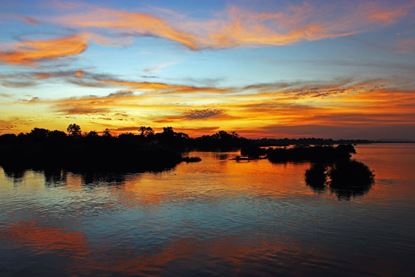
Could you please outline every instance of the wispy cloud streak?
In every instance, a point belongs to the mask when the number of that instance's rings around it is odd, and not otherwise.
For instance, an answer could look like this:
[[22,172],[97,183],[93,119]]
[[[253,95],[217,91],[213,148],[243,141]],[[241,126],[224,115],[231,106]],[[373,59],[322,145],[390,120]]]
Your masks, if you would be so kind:
[[159,37],[179,43],[193,50],[208,48],[226,48],[242,46],[278,46],[291,44],[301,41],[309,41],[348,36],[373,29],[383,25],[389,25],[408,15],[409,11],[415,6],[412,2],[390,6],[383,5],[378,2],[362,2],[352,7],[348,5],[327,4],[323,8],[307,3],[296,5],[292,5],[281,11],[275,11],[263,12],[248,10],[238,6],[231,6],[217,16],[204,20],[196,20],[177,13],[168,13],[168,17],[162,17],[148,13],[126,11],[88,5],[87,12],[72,12],[62,16],[45,18],[45,20],[54,23],[86,30],[100,29],[111,30],[130,35]]
[[26,65],[32,65],[40,61],[47,60],[52,60],[77,55],[85,51],[88,47],[86,39],[83,35],[72,35],[69,36],[51,39],[35,40],[27,40],[15,43],[10,48],[10,50],[6,50],[0,51],[0,62],[9,64]]

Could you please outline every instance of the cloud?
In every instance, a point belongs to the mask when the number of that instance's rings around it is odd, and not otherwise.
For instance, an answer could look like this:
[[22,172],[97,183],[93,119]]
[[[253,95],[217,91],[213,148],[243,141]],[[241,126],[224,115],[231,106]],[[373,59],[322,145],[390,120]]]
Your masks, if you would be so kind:
[[130,102],[140,98],[141,97],[136,95],[131,91],[118,91],[104,96],[99,96],[93,95],[81,97],[74,97],[61,99],[49,100],[44,100],[40,102],[43,104],[51,105],[53,110],[58,113],[66,115],[92,115],[96,114],[105,115],[114,112],[114,118],[126,117],[126,113],[122,111],[117,111],[119,108],[132,106],[136,107],[138,106]]
[[4,118],[5,114],[1,114],[2,117],[3,115],[3,119],[0,118],[0,134],[5,133],[18,132],[22,127],[26,127],[32,124],[31,120],[26,119],[23,117],[10,117]]
[[263,127],[259,129],[248,131],[250,130],[242,130],[242,133],[250,134],[255,136],[268,137],[320,137],[329,138],[352,139],[388,139],[392,140],[413,139],[415,138],[415,124],[407,123],[409,124],[391,125],[381,125],[377,126],[373,125],[368,126],[366,125],[345,125],[341,126],[333,124],[331,125],[322,125],[318,124],[308,125],[272,125]]
[[163,63],[158,64],[145,68],[143,71],[147,74],[152,74],[160,72],[161,70],[171,66],[177,64],[177,62],[165,62]]
[[82,70],[76,70],[72,71],[65,71],[45,72],[34,72],[30,73],[32,78],[39,80],[42,80],[54,78],[72,77],[79,78],[84,78],[86,73]]
[[409,0],[409,2],[401,5],[397,5],[393,7],[382,7],[378,5],[374,2],[370,2],[361,4],[360,7],[363,11],[362,12],[363,14],[367,14],[369,20],[376,23],[391,24],[395,22],[399,19],[407,15],[410,11],[415,6],[415,2]]
[[192,50],[211,48],[225,48],[245,46],[279,46],[291,44],[302,41],[309,41],[348,36],[363,32],[386,25],[392,24],[406,16],[415,7],[412,2],[404,4],[387,5],[376,2],[361,2],[348,5],[344,2],[335,4],[329,3],[319,6],[306,3],[297,5],[291,5],[278,11],[268,11],[264,12],[245,9],[237,6],[232,6],[210,18],[202,20],[196,20],[175,12],[161,12],[159,16],[149,13],[126,11],[88,5],[80,12],[73,12],[57,17],[45,17],[46,21],[83,30],[108,30],[123,34],[138,36],[153,36],[170,40],[181,44]]
[[40,23],[39,20],[36,19],[32,17],[24,16],[21,19],[26,23],[27,23],[31,25],[36,25]]
[[194,93],[194,92],[213,93],[222,93],[230,91],[226,88],[206,87],[201,87],[185,85],[164,83],[160,82],[148,82],[132,81],[117,79],[95,79],[98,83],[116,86],[127,87],[131,89],[144,90],[150,91],[169,92]]
[[36,83],[32,81],[26,81],[18,80],[20,81],[14,80],[16,81],[8,80],[4,80],[3,82],[2,80],[0,84],[5,87],[18,88],[32,87],[32,86],[36,85]]
[[211,134],[219,130],[221,128],[218,126],[214,126],[212,127],[203,127],[185,128],[175,128],[176,131],[187,133],[191,133],[191,134],[196,136],[200,136],[208,134]]
[[[201,92],[206,93],[223,93],[230,92],[232,89],[224,88],[220,88],[212,86],[197,86],[159,82],[127,80],[120,79],[113,75],[96,73],[81,69],[76,70],[58,71],[46,72],[48,71],[38,71],[19,73],[0,74],[0,81],[3,81],[7,86],[19,87],[35,85],[39,81],[57,78],[61,78],[67,82],[84,87],[93,87],[124,88],[132,90],[164,92],[189,93]],[[21,79],[27,80],[22,83]]]
[[215,120],[224,120],[235,119],[237,118],[228,114],[223,110],[217,109],[193,109],[193,110],[181,112],[179,115],[168,116],[164,116],[158,119],[154,119],[154,122],[161,123],[173,123],[177,122],[179,123],[187,121],[198,121]]
[[119,92],[111,93],[106,97],[112,98],[110,97],[119,97],[130,96],[134,95],[134,92],[132,91],[117,91]]
[[87,49],[87,43],[85,37],[81,35],[72,35],[58,38],[39,40],[27,40],[15,43],[10,50],[4,51],[0,51],[0,62],[19,65],[32,65],[44,60],[52,60],[77,55],[83,52]]
[[224,111],[215,109],[204,109],[200,110],[192,110],[184,114],[184,118],[191,120],[197,120],[210,118],[215,117],[222,116],[224,115]]
[[7,132],[9,132],[17,126],[12,122],[8,120],[4,120],[0,119],[0,133]]
[[0,97],[5,98],[9,98],[13,96],[12,94],[6,93],[0,93]]
[[[213,87],[197,87],[182,85],[122,80],[103,74],[97,74],[83,71],[81,79],[72,74],[63,74],[64,78],[86,80],[122,90],[99,96],[95,95],[58,99],[35,99],[19,105],[41,105],[48,108],[52,115],[60,115],[92,120],[91,126],[104,126],[111,119],[118,121],[111,129],[124,128],[132,125],[149,125],[155,128],[159,128],[168,124],[181,129],[194,129],[218,127],[229,130],[239,130],[243,134],[254,136],[266,135],[272,136],[289,134],[282,132],[276,132],[277,128],[262,129],[268,126],[281,126],[287,130],[291,130],[287,126],[342,126],[362,130],[363,126],[380,126],[389,127],[415,124],[415,94],[413,90],[400,90],[393,88],[389,80],[370,80],[338,79],[330,81],[298,82],[279,82],[229,88]],[[258,130],[256,135],[248,130]],[[383,137],[390,137],[393,135],[385,133]],[[192,135],[197,132],[189,131]]]
[[32,97],[28,99],[22,99],[18,100],[18,102],[25,103],[37,103],[41,101],[42,100],[38,97]]
[[182,44],[191,49],[196,49],[197,47],[194,41],[194,37],[188,33],[180,31],[171,26],[164,20],[155,16],[143,13],[138,13],[116,10],[100,7],[95,7],[89,6],[86,12],[75,14],[66,15],[48,19],[49,21],[73,27],[90,28],[113,29],[131,35],[154,36],[168,39]]
[[410,38],[408,39],[403,39],[398,41],[396,47],[396,48],[399,52],[406,53],[415,53],[415,38]]
[[[50,79],[61,79],[67,82],[71,83],[75,83],[84,86],[88,86],[88,81],[83,81],[84,78],[86,78],[85,74],[88,74],[82,70],[69,70],[67,71],[54,71],[50,72],[46,71],[36,71],[12,72],[0,74],[0,85],[5,87],[16,88],[21,88],[34,87],[40,84],[45,83],[50,83]],[[105,86],[104,84],[99,86]]]
[[104,108],[96,108],[89,106],[85,107],[81,107],[71,106],[66,107],[62,105],[58,105],[57,107],[57,111],[61,113],[63,113],[67,115],[79,115],[98,114],[105,114],[109,112],[111,110]]

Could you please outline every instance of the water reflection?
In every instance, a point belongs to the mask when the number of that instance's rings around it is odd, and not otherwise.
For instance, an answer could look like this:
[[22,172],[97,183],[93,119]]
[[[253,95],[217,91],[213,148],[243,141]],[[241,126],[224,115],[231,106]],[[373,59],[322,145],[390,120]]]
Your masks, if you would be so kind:
[[[82,171],[73,172],[61,169],[56,169],[36,170],[13,168],[15,169],[7,168],[3,168],[6,177],[13,181],[13,183],[17,184],[22,182],[24,178],[26,173],[31,172],[41,173],[44,177],[45,185],[47,187],[55,187],[67,185],[67,183],[71,180],[67,180],[76,176],[80,176],[82,185],[90,186],[111,185],[122,185],[125,181],[125,177],[131,173],[126,172],[112,171]],[[134,173],[137,175],[140,173]]]
[[45,185],[48,187],[55,187],[59,186],[66,185],[67,176],[67,172],[63,170],[46,170],[42,172],[45,178]]
[[[105,245],[94,245],[88,242],[86,235],[78,231],[73,231],[65,228],[45,226],[34,220],[17,222],[0,230],[0,238],[16,244],[28,251],[35,253],[38,257],[53,254],[62,257],[65,261],[65,272],[69,275],[73,275],[128,276],[159,275],[165,273],[179,276],[185,272],[190,275],[195,274],[213,275],[226,274],[257,274],[256,267],[268,268],[275,272],[284,271],[301,259],[309,259],[318,255],[315,251],[308,251],[297,242],[289,238],[273,241],[269,238],[224,236],[220,236],[216,238],[200,238],[193,236],[174,239],[151,251],[144,251],[140,252],[129,250],[118,253],[116,257],[109,259],[110,253],[95,255],[105,249]],[[47,266],[42,269],[34,267],[32,274],[47,273]],[[289,255],[296,252],[303,252],[302,256],[294,259]],[[275,268],[273,264],[277,260],[284,261],[279,268]],[[114,249],[108,248],[109,253]]]
[[2,230],[0,230],[0,237],[3,239],[14,242],[24,247],[29,248],[37,252],[42,253],[50,252],[59,253],[66,256],[75,257],[86,257],[89,253],[85,235],[82,232],[66,230],[61,228],[45,226],[41,226],[35,219],[30,221],[21,221],[6,227]]
[[[376,173],[376,186],[354,179],[358,187],[351,187],[349,183],[335,182],[356,175],[353,170],[336,165],[337,175],[330,172],[335,165],[300,163],[273,164],[264,159],[240,163],[231,160],[239,153],[192,153],[203,158],[201,163],[180,164],[172,170],[159,173],[145,173],[45,171],[0,170],[0,276],[126,276],[159,275],[192,276],[265,275],[269,276],[288,275],[398,275],[402,272],[415,272],[412,260],[415,242],[415,224],[413,218],[415,191],[414,182],[415,176],[410,167],[415,161],[415,147],[399,149],[371,148],[380,146],[365,146],[355,157],[369,165]],[[369,192],[365,197],[352,198]],[[348,198],[354,201],[337,201]]]
[[2,168],[6,176],[11,179],[16,183],[20,182],[23,178],[25,173],[27,170],[22,168],[14,167],[7,167],[3,166]]
[[[203,155],[208,158],[202,162],[205,166],[188,164],[172,171],[180,175],[192,192],[200,195],[203,189],[195,183],[189,184],[187,177],[197,178],[199,182],[202,177],[208,179],[220,173],[222,185],[241,191],[245,190],[259,194],[269,193],[277,188],[276,192],[281,193],[286,185],[291,185],[287,189],[292,191],[292,186],[296,184],[294,176],[286,175],[293,168],[305,170],[305,179],[305,183],[315,192],[320,194],[330,191],[340,199],[349,200],[353,197],[365,195],[371,188],[374,182],[374,176],[371,170],[364,164],[354,160],[332,163],[313,163],[309,169],[304,168],[308,163],[289,162],[275,164],[265,160],[242,163],[233,161],[236,153],[207,152]],[[44,175],[44,183],[46,187],[55,187],[68,185],[73,183],[78,177],[82,186],[94,187],[105,186],[124,186],[125,196],[130,202],[131,198],[127,193],[135,196],[140,195],[151,195],[151,199],[158,194],[157,200],[163,195],[178,196],[177,186],[167,187],[160,187],[148,186],[143,182],[138,189],[136,185],[140,182],[140,177],[143,173],[135,173],[116,171],[79,171],[73,172],[62,169],[52,170],[29,170],[18,168],[4,168],[5,175],[16,184],[23,180],[26,172],[35,172]],[[170,172],[172,169],[166,169],[159,172]],[[218,184],[208,183],[211,188]],[[249,174],[257,177],[247,179]],[[190,176],[201,172],[204,175]],[[275,174],[274,178],[268,175]],[[159,203],[159,200],[150,202]],[[158,174],[154,171],[154,177]],[[280,182],[274,182],[279,178]]]
[[48,167],[44,168],[32,168],[5,166],[0,166],[6,177],[10,179],[14,184],[18,184],[22,182],[27,172],[34,172],[42,174],[45,180],[45,186],[50,187],[55,187],[65,185],[68,181],[68,174],[73,174],[81,177],[82,184],[90,186],[93,185],[98,186],[103,184],[108,185],[122,185],[125,181],[125,176],[132,174],[133,175],[138,175],[142,173],[148,172],[157,174],[163,172],[173,170],[176,166],[153,167],[150,169],[143,170],[139,168],[138,169],[120,170],[85,170],[57,168],[52,168]]
[[368,166],[361,162],[353,160],[343,161],[332,164],[314,163],[305,173],[305,178],[306,184],[312,188],[315,192],[320,193],[324,192],[329,187],[330,191],[336,195],[338,199],[350,200],[352,197],[361,196],[369,192],[374,182],[374,175],[372,171]]

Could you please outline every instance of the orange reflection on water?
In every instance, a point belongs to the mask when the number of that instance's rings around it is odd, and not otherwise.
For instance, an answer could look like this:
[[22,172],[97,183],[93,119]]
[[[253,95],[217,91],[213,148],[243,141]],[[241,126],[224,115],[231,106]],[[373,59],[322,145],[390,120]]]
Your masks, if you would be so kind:
[[[302,253],[310,255],[319,254],[315,249],[305,249],[297,243],[287,239],[285,242],[271,241],[263,239],[244,239],[236,237],[225,237],[203,240],[196,238],[182,238],[172,241],[171,243],[155,252],[140,254],[132,257],[130,256],[119,257],[113,262],[104,263],[100,261],[92,259],[87,259],[81,264],[75,264],[71,271],[86,274],[91,274],[91,272],[104,272],[108,275],[115,274],[120,274],[129,276],[144,275],[155,275],[165,272],[173,272],[170,267],[174,267],[174,263],[185,263],[187,272],[197,268],[221,265],[225,265],[232,268],[232,271],[237,272],[250,260],[251,263],[262,263],[264,256],[274,257],[278,255],[284,256],[290,253]],[[216,272],[217,268],[213,267]]]
[[70,253],[75,256],[86,256],[89,252],[85,235],[83,233],[74,231],[68,231],[60,228],[52,227],[45,227],[41,226],[35,221],[20,221],[8,227],[4,230],[0,231],[0,235],[6,239],[23,245],[39,251],[62,251]]
[[68,189],[77,190],[79,190],[82,186],[82,180],[81,176],[73,174],[69,174],[66,179],[66,185]]
[[140,256],[122,261],[113,267],[115,271],[127,274],[136,274],[147,269],[163,269],[170,263],[174,261],[179,261],[196,259],[202,256],[206,256],[206,264],[210,261],[219,260],[232,265],[235,271],[243,264],[243,261],[249,257],[257,257],[269,253],[275,254],[289,249],[292,251],[298,246],[290,245],[286,245],[277,242],[261,241],[249,242],[245,241],[241,241],[235,238],[228,237],[219,239],[202,241],[194,238],[181,239],[174,242],[156,254]]
[[247,195],[273,197],[278,198],[292,196],[308,196],[315,195],[304,184],[304,173],[310,164],[273,164],[266,160],[262,160],[246,162],[238,162],[230,159],[239,153],[231,153],[223,160],[216,159],[217,153],[194,152],[192,156],[201,156],[203,161],[199,163],[181,164],[172,171],[160,173],[155,175],[148,173],[129,176],[121,187],[113,188],[111,192],[119,197],[119,201],[127,206],[142,205],[156,205],[168,202],[175,202],[198,199],[215,199],[228,196],[243,196]]
[[[58,252],[68,258],[70,265],[69,271],[75,274],[95,274],[99,272],[105,275],[118,274],[127,275],[156,274],[167,270],[172,263],[177,262],[189,261],[188,266],[192,267],[191,261],[195,261],[195,266],[208,265],[214,265],[219,262],[231,267],[236,272],[250,259],[260,263],[263,257],[287,253],[305,253],[308,249],[303,249],[300,245],[288,238],[283,241],[271,241],[266,239],[256,238],[245,239],[237,237],[221,237],[204,240],[195,237],[179,238],[162,247],[149,252],[133,254],[126,250],[124,255],[119,255],[113,260],[101,260],[94,256],[86,241],[85,235],[80,232],[66,230],[56,227],[42,227],[35,221],[20,221],[0,231],[0,238],[12,241],[35,250],[40,254],[47,252]],[[95,249],[94,251],[102,252],[103,249]],[[316,254],[314,249],[310,253]]]
[[[396,201],[402,199],[408,199],[409,194],[415,196],[415,192],[413,188],[413,180],[415,180],[415,172],[412,167],[415,163],[415,144],[374,144],[372,145],[366,145],[358,146],[356,158],[367,164],[375,174],[375,184],[371,189],[369,193],[365,196],[364,200],[379,200],[379,199]],[[396,188],[398,184],[399,189]]]

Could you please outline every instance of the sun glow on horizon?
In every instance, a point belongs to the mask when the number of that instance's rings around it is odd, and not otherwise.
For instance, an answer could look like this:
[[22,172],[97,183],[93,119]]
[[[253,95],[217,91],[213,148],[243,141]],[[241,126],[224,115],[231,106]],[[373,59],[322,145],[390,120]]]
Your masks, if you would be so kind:
[[225,2],[206,4],[204,11],[193,5],[185,5],[176,1],[159,1],[157,5],[149,1],[137,3],[118,1],[97,2],[69,1],[33,1],[30,5],[22,1],[1,2],[1,21],[4,26],[0,32],[0,134],[26,132],[35,127],[64,130],[69,123],[75,122],[82,126],[84,131],[109,129],[114,133],[134,131],[141,125],[150,126],[157,130],[168,125],[194,136],[213,133],[219,130],[236,131],[246,137],[311,137],[398,139],[415,139],[415,86],[413,75],[415,71],[414,24],[415,2],[410,0],[391,3],[387,1],[340,1],[336,4],[311,0],[297,5],[289,1],[260,1],[264,6],[253,7],[242,1],[236,1],[229,5]]

